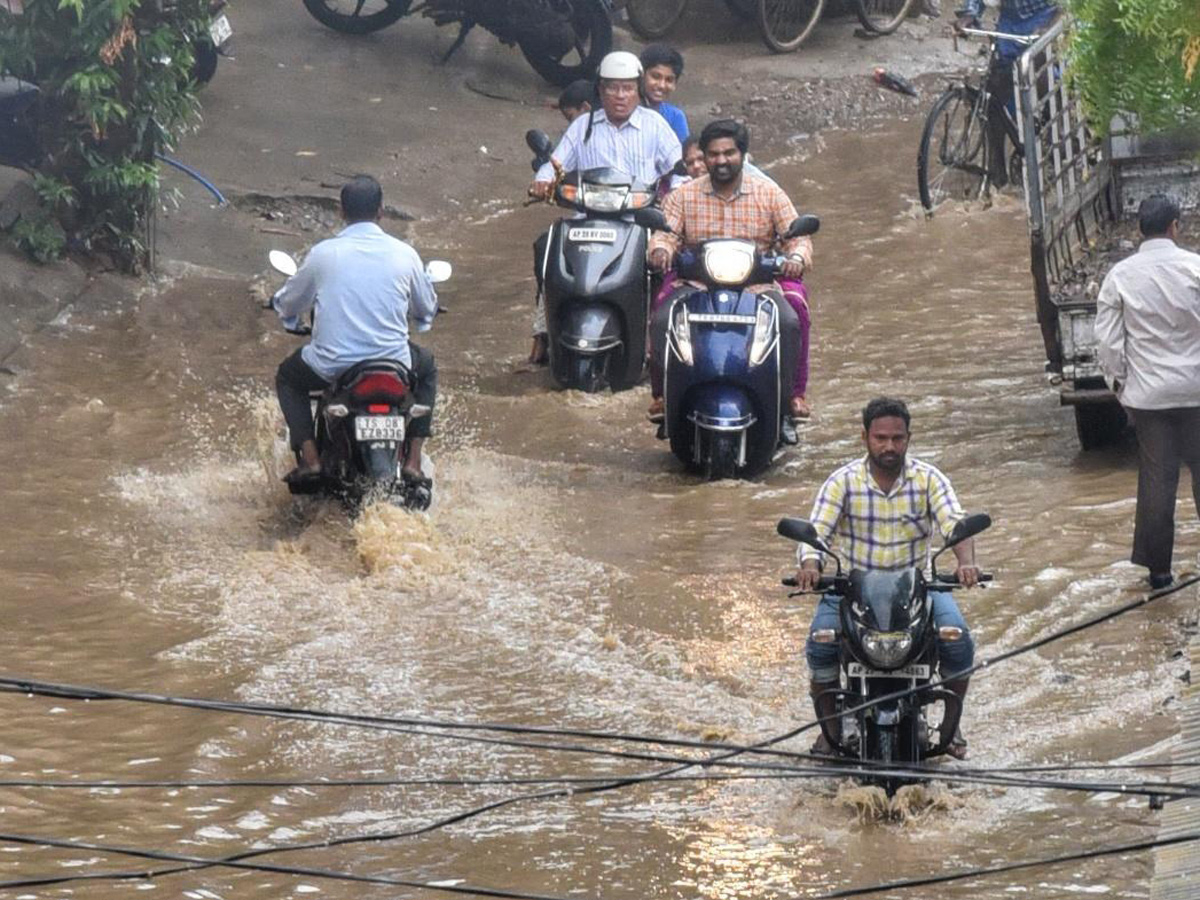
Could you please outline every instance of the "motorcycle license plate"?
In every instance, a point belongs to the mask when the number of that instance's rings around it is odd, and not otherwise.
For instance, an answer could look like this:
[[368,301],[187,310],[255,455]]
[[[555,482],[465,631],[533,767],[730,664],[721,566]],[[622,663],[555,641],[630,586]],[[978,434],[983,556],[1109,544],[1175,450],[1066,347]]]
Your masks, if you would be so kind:
[[929,679],[931,671],[930,666],[926,664],[913,664],[895,670],[885,671],[870,669],[859,663],[855,662],[849,664],[848,673],[850,677],[867,677],[906,678]]
[[214,45],[218,47],[222,46],[233,34],[232,27],[226,15],[221,15],[210,25],[210,36]]
[[403,442],[405,434],[405,420],[403,416],[384,416],[359,416],[355,418],[355,432],[356,440],[360,442]]
[[567,233],[568,240],[572,242],[590,242],[615,243],[617,236],[616,229],[588,228],[570,228]]

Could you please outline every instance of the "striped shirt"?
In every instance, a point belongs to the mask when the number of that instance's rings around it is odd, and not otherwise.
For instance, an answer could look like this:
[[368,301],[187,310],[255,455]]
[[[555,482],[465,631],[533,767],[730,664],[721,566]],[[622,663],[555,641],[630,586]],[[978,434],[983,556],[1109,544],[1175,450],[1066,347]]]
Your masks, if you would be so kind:
[[[685,184],[670,193],[663,202],[663,213],[673,233],[656,232],[650,242],[650,250],[665,249],[674,254],[682,244],[692,246],[709,239],[734,238],[753,240],[760,252],[767,252],[797,217],[795,207],[782,189],[768,178],[743,170],[740,187],[731,199],[721,198],[715,193],[710,176],[703,176]],[[806,235],[783,242],[784,253],[802,257],[806,273],[812,266],[812,241]]]
[[[824,483],[814,503],[810,519],[821,539],[836,550],[850,569],[873,570],[896,570],[927,566],[934,526],[946,539],[964,513],[946,476],[934,466],[910,457],[906,460],[904,470],[890,492],[884,493],[871,475],[866,456],[840,467]],[[802,544],[798,554],[801,563],[809,559],[822,560],[822,553]]]
[[[584,141],[590,116],[581,114],[568,128],[552,155],[566,171],[610,167],[629,175],[637,182],[649,186],[671,171],[682,156],[682,147],[678,138],[662,116],[639,105],[628,120],[617,127],[610,123],[602,109],[596,111],[593,118],[593,130],[590,139]],[[538,170],[535,181],[548,182],[554,179],[554,167],[549,162]]]

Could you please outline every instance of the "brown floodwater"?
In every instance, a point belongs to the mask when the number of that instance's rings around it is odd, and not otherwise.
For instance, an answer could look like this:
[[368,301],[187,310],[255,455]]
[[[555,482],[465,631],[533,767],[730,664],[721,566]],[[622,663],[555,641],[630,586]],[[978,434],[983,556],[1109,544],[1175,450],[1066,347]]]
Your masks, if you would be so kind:
[[[458,268],[432,335],[444,386],[435,446],[439,499],[428,518],[379,508],[352,523],[337,505],[294,501],[276,480],[283,462],[271,386],[274,366],[295,344],[255,307],[241,279],[195,275],[138,298],[74,313],[40,334],[25,351],[25,371],[0,397],[0,570],[5,674],[83,684],[381,714],[548,725],[736,741],[760,740],[810,720],[802,647],[809,607],[780,591],[794,549],[773,531],[781,514],[805,514],[823,477],[860,451],[858,410],[879,392],[906,397],[915,415],[912,451],[949,472],[964,504],[996,519],[978,546],[997,583],[960,598],[984,656],[1011,648],[1135,596],[1140,574],[1127,560],[1136,472],[1129,448],[1084,457],[1041,367],[1020,201],[1005,196],[993,207],[919,216],[912,167],[919,123],[899,123],[865,134],[829,133],[812,153],[771,167],[800,207],[824,218],[816,244],[812,422],[759,482],[707,484],[685,475],[642,418],[648,390],[593,397],[553,390],[544,373],[521,372],[531,292],[528,245],[549,214],[501,199],[451,223],[419,223],[410,234],[425,257],[446,256]],[[1143,801],[1117,796],[949,785],[923,815],[900,824],[860,816],[841,780],[685,781],[513,805],[421,837],[270,856],[268,862],[602,900],[747,900],[788,897],[1150,838],[1157,822]],[[655,770],[650,763],[190,710],[4,694],[0,780],[318,779],[585,776]],[[1170,700],[1181,672],[1178,622],[1195,604],[1186,593],[976,677],[965,722],[976,766],[1159,758],[1176,730]],[[422,786],[61,789],[0,787],[5,832],[216,857],[256,847],[403,830],[530,788]],[[36,888],[13,896],[248,898],[411,896],[417,891],[212,868],[147,882],[88,882]],[[1151,861],[1143,855],[1014,873],[920,892],[920,898],[1147,897]],[[0,880],[155,867],[109,854],[0,844]],[[1176,569],[1192,568],[1199,530],[1184,508]]]

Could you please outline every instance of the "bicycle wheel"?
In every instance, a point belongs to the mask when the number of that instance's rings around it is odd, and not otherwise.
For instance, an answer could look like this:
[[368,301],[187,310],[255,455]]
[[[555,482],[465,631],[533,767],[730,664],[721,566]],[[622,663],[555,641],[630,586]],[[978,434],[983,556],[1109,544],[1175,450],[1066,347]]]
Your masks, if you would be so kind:
[[757,5],[756,0],[725,0],[726,6],[737,16],[747,19],[754,17],[757,11]]
[[907,16],[915,0],[855,0],[855,10],[860,21],[866,30],[875,34],[889,34],[895,31]]
[[366,34],[383,28],[397,21],[407,13],[412,0],[303,0],[305,7],[313,17],[328,27],[341,32],[353,34]]
[[639,36],[645,39],[657,39],[663,37],[680,18],[689,0],[627,0],[626,12],[630,28]]
[[978,91],[972,87],[952,87],[940,96],[929,112],[922,135],[918,157],[918,184],[922,206],[929,212],[946,199],[970,200],[979,197],[985,188],[987,175],[986,118]]
[[763,40],[772,51],[778,53],[791,52],[798,48],[814,29],[824,6],[824,0],[758,0],[758,23]]

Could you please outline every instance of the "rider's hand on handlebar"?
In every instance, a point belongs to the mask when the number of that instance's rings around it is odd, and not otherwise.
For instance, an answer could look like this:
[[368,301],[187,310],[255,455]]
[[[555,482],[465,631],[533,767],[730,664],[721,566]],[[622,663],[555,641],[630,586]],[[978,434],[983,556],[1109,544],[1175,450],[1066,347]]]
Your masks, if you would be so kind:
[[801,568],[797,571],[796,578],[798,586],[801,591],[812,591],[816,590],[821,576],[821,572],[819,567],[814,560],[809,560],[804,562]]
[[659,272],[664,272],[670,264],[671,259],[671,255],[669,251],[660,247],[651,251],[649,258],[649,264],[652,269]]
[[973,16],[963,16],[956,19],[953,24],[953,28],[956,34],[963,35],[965,29],[978,27],[978,20]]
[[805,270],[805,266],[802,260],[794,259],[789,258],[780,269],[780,275],[784,278],[797,281],[802,278]]
[[530,196],[538,200],[548,200],[553,189],[553,182],[547,181],[535,181],[531,185],[528,192]]
[[972,565],[959,565],[956,571],[956,575],[961,585],[967,588],[976,587],[980,582],[981,571],[978,566]]

